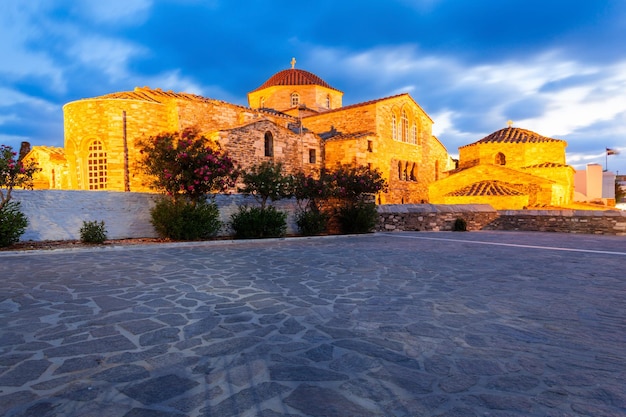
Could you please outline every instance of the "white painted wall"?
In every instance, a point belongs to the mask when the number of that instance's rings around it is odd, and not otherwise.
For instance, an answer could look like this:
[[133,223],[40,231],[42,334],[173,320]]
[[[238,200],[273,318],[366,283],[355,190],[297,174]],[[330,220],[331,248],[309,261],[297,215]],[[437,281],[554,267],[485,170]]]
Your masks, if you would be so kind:
[[[21,202],[21,209],[29,221],[29,226],[21,238],[22,241],[67,240],[80,240],[80,229],[85,221],[104,221],[109,239],[152,237],[157,236],[150,222],[150,211],[158,195],[149,193],[135,193],[92,191],[48,190],[13,190],[13,200]],[[229,222],[231,214],[236,212],[241,204],[255,205],[254,199],[240,195],[218,195],[215,200],[220,210],[220,220],[225,223]],[[297,229],[294,216],[296,201],[277,201],[274,205],[279,210],[288,211],[288,234],[296,233]],[[225,236],[233,234],[226,228],[219,234]]]

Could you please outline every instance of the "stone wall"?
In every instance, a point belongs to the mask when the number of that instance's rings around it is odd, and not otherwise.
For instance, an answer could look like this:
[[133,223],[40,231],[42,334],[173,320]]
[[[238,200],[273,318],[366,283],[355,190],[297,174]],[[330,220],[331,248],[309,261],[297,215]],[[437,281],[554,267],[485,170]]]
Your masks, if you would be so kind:
[[476,204],[458,205],[439,205],[422,204],[418,205],[384,205],[377,207],[380,215],[377,231],[451,231],[455,220],[460,217],[466,221],[468,230],[534,231],[589,234],[600,234],[626,236],[626,212],[615,210],[600,211],[584,210],[509,210],[497,211],[489,205]]
[[[149,211],[158,195],[150,193],[132,193],[100,191],[46,190],[14,190],[12,195],[15,201],[21,202],[21,208],[29,221],[29,226],[20,240],[24,241],[65,240],[80,240],[80,229],[85,221],[104,221],[109,239],[152,237],[157,236],[151,224]],[[255,205],[254,199],[236,195],[217,195],[216,201],[220,209],[220,220],[225,223],[229,221],[231,214],[235,213],[240,205]],[[290,201],[279,201],[274,204],[278,209],[289,212],[287,219],[287,234],[297,233],[294,215],[296,202]],[[220,235],[228,236],[233,233],[225,228]]]
[[[84,221],[104,221],[110,239],[157,237],[151,223],[149,211],[158,195],[149,193],[130,193],[102,191],[46,190],[13,190],[14,200],[21,202],[22,210],[29,219],[29,225],[21,240],[25,241],[64,240],[76,240],[80,238],[79,231]],[[408,204],[404,205],[382,205],[378,207],[380,217],[377,231],[450,231],[456,218],[463,218],[467,223],[468,230],[509,230],[601,234],[626,236],[626,211],[590,211],[568,210],[538,211],[527,210],[513,211],[497,211],[490,206],[477,204],[457,205]],[[236,195],[217,195],[216,201],[220,209],[220,220],[226,224],[241,204],[255,205],[254,199]],[[288,211],[287,234],[297,234],[295,219],[296,203],[292,200],[283,201],[274,204],[279,210]],[[233,231],[226,229],[221,231],[221,236],[231,236]]]
[[378,206],[379,216],[379,223],[376,231],[451,231],[456,218],[462,218],[466,221],[468,230],[480,230],[493,221],[498,217],[498,212],[488,205],[469,204],[465,205],[455,205],[408,204],[404,205],[384,205]]
[[485,230],[510,230],[556,232],[588,234],[601,234],[626,236],[626,212],[615,210],[600,211],[582,210],[547,210],[543,211],[529,210],[522,211],[500,211],[497,219],[484,227]]

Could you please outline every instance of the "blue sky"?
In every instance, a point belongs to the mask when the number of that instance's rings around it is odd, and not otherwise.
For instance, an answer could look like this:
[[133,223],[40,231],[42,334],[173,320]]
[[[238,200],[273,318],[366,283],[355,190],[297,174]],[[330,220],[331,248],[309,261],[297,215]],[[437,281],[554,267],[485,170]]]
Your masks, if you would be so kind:
[[247,106],[246,94],[278,71],[288,68],[292,56],[297,59],[296,67],[311,71],[344,93],[344,106],[408,91],[435,121],[434,132],[454,157],[459,148],[504,127],[509,119],[517,126],[567,141],[568,163],[579,169],[590,163],[605,164],[605,147],[618,149],[622,154],[608,157],[608,168],[626,175],[626,1],[622,0],[382,0],[337,1],[231,0],[47,0],[43,1],[1,0],[0,5],[0,143],[19,147],[21,140],[36,145],[63,146],[63,105],[71,101],[144,86],[190,92]]

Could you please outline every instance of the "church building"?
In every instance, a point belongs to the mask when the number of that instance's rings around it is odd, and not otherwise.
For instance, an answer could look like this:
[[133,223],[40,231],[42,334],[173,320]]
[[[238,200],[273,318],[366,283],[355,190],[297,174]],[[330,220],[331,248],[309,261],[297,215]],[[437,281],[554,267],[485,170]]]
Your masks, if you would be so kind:
[[563,140],[545,137],[529,130],[513,127],[511,121],[508,127],[497,131],[475,142],[459,148],[459,165],[457,169],[450,171],[446,178],[429,185],[429,201],[434,204],[489,204],[497,210],[554,207],[565,207],[573,202],[574,180],[574,169],[566,163],[565,149],[568,144]]
[[214,140],[244,169],[264,161],[282,162],[288,173],[318,171],[321,167],[332,168],[337,164],[357,164],[380,170],[389,185],[389,191],[376,197],[378,203],[416,203],[429,201],[429,184],[442,178],[454,167],[445,147],[432,133],[432,120],[408,93],[345,106],[341,103],[344,94],[313,73],[295,68],[295,59],[290,67],[275,74],[248,94],[248,107],[187,93],[139,87],[133,90],[73,101],[64,105],[64,148],[34,146],[26,158],[36,159],[42,169],[37,180],[37,188],[124,191],[150,191],[146,186],[147,181],[138,164],[138,141],[161,133],[182,131],[186,128],[196,128],[204,135]]

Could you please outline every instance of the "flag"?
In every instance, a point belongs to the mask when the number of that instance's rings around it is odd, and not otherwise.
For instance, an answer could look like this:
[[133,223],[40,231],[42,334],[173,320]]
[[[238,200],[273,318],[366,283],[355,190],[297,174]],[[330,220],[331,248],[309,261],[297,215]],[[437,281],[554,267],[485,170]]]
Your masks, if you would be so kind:
[[615,149],[607,148],[606,149],[606,154],[609,155],[618,155],[619,153],[619,151]]

